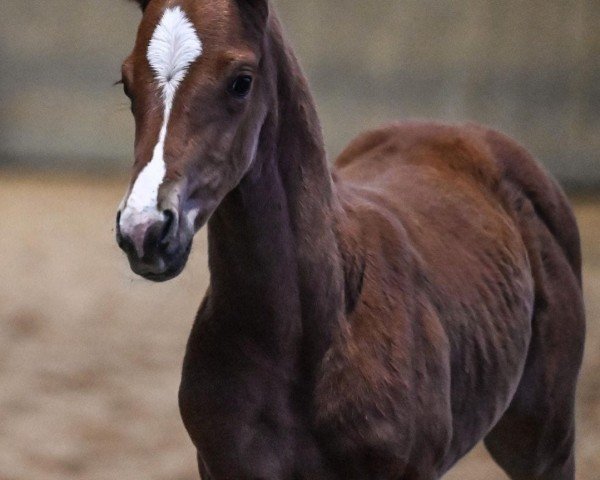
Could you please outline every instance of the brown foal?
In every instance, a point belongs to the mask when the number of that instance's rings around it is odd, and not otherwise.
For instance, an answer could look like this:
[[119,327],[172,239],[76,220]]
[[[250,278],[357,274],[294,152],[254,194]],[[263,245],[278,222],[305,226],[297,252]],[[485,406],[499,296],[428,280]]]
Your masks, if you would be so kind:
[[400,123],[363,134],[342,153],[331,172],[326,162],[320,126],[308,86],[268,0],[138,0],[144,12],[133,53],[123,63],[123,81],[136,121],[135,160],[131,185],[119,209],[116,237],[135,272],[156,282],[173,278],[184,268],[195,232],[207,223],[211,282],[192,329],[186,353],[180,391],[180,406],[184,423],[198,451],[199,468],[204,479],[278,480],[323,479],[433,480],[439,478],[482,439],[498,464],[515,480],[574,480],[574,393],[583,350],[585,324],[581,288],[581,260],[577,224],[561,190],[525,150],[501,134],[476,125],[452,126],[429,123]]

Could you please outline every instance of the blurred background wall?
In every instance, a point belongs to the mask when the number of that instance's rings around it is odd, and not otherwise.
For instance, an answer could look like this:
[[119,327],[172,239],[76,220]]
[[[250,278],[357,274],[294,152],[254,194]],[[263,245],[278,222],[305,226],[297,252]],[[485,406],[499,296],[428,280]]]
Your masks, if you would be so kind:
[[[358,131],[395,119],[412,117],[481,122],[502,129],[521,141],[571,189],[600,186],[600,0],[379,0],[372,2],[341,0],[275,0],[277,6],[314,89],[325,132],[328,151],[334,157]],[[119,172],[129,168],[134,126],[120,88],[111,85],[119,76],[120,63],[131,48],[140,14],[135,6],[120,0],[2,0],[0,19],[0,166]]]

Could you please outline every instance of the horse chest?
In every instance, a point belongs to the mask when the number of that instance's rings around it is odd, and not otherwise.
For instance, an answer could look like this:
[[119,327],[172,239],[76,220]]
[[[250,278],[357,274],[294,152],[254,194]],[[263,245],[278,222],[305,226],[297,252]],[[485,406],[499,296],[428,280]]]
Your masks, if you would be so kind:
[[[322,474],[324,461],[308,426],[309,422],[294,392],[293,362],[275,361],[259,349],[253,341],[240,346],[231,340],[225,341],[219,337],[220,332],[195,328],[185,359],[180,394],[180,410],[186,427],[198,451],[199,458],[209,474],[205,478],[262,478],[266,479],[319,478],[333,478]],[[303,471],[312,472],[304,476]]]

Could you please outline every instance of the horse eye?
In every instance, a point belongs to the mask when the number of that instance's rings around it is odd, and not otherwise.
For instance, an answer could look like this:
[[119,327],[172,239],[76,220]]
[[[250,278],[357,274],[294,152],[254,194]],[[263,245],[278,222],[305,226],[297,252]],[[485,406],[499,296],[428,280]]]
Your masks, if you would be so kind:
[[120,81],[120,84],[121,82],[123,88],[123,92],[127,97],[131,98],[131,96],[132,96],[127,84],[123,81]]
[[240,75],[232,82],[229,88],[230,94],[238,98],[243,98],[249,93],[252,83],[253,78],[249,75]]
[[126,83],[122,81],[123,85],[123,90],[125,95],[129,98],[130,102],[130,107],[131,113],[135,113],[135,101],[133,96]]

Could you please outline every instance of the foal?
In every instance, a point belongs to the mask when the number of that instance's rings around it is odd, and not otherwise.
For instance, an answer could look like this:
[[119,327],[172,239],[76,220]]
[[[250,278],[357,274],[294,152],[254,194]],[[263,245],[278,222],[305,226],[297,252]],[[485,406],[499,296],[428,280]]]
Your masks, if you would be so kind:
[[210,286],[192,329],[185,358],[180,393],[181,416],[197,449],[200,472],[205,480],[390,479],[432,480],[439,478],[482,438],[496,461],[515,480],[572,480],[574,476],[574,392],[582,355],[585,325],[581,289],[581,260],[577,227],[563,193],[526,151],[500,134],[475,125],[397,124],[361,135],[340,155],[331,173],[326,163],[321,130],[309,89],[268,0],[139,0],[144,12],[134,51],[123,63],[123,81],[136,121],[135,161],[131,185],[118,212],[117,238],[135,272],[157,282],[176,277],[185,266],[194,233],[208,222]]

